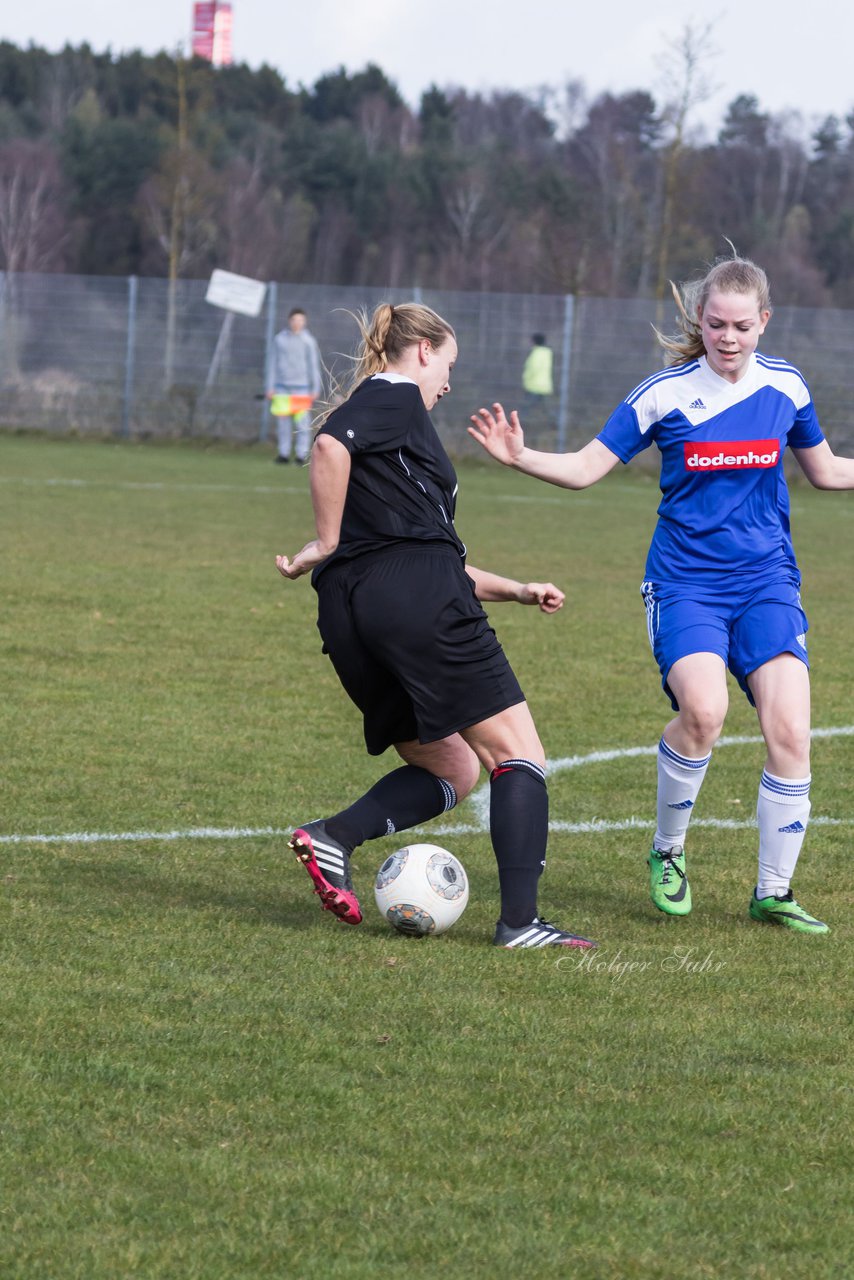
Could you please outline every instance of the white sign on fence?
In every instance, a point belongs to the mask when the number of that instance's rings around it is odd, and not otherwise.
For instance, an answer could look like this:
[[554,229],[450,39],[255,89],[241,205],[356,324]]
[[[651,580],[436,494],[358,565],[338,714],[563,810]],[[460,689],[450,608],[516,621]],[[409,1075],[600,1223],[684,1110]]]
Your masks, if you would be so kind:
[[229,311],[256,318],[261,312],[267,288],[266,284],[260,281],[216,268],[212,273],[205,298],[206,302]]

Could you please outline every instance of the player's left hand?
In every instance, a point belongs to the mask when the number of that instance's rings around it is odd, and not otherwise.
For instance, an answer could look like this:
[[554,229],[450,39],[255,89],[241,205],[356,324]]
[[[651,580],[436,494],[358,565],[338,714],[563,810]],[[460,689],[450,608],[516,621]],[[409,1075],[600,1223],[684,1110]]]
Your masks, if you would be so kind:
[[326,559],[329,553],[323,548],[318,540],[313,540],[307,544],[291,559],[285,555],[277,555],[275,565],[284,578],[295,579],[311,571]]
[[538,605],[541,611],[545,613],[553,613],[562,608],[565,601],[565,593],[552,583],[528,583],[523,585],[519,600],[521,604]]

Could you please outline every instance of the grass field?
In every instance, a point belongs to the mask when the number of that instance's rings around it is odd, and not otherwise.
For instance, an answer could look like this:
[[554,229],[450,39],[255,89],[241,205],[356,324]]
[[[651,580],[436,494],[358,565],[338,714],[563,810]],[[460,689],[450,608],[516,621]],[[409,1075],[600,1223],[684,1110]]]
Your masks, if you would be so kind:
[[284,844],[291,825],[343,807],[387,766],[364,755],[358,721],[319,650],[312,588],[277,576],[274,553],[295,551],[310,531],[307,473],[273,466],[263,451],[0,438],[4,790],[1,816],[0,1277],[33,1280],[428,1277],[527,1278],[576,1275],[592,1280],[845,1280],[853,1274],[850,1024],[854,722],[851,664],[854,499],[795,488],[792,521],[804,575],[814,679],[813,819],[795,886],[801,901],[833,927],[828,938],[792,936],[747,921],[756,841],[750,826],[763,756],[754,716],[734,687],[730,717],[696,810],[688,854],[696,909],[687,920],[659,917],[647,897],[645,860],[654,802],[654,748],[668,712],[649,653],[638,587],[657,500],[655,481],[626,470],[587,494],[569,495],[487,465],[462,465],[458,523],[473,563],[523,578],[551,577],[568,591],[567,607],[553,619],[505,604],[490,612],[526,690],[549,753],[552,829],[543,913],[601,942],[591,957],[506,953],[490,947],[498,890],[480,795],[422,832],[461,856],[473,882],[469,908],[449,935],[416,942],[391,933],[373,909],[372,875],[400,836],[362,848],[354,867],[367,918],[356,931],[322,913]]

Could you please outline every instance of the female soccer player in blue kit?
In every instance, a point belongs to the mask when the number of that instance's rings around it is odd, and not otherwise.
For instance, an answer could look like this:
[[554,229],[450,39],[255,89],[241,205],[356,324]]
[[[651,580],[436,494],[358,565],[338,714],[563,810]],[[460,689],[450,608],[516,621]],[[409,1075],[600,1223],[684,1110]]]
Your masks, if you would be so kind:
[[552,614],[563,605],[564,593],[551,583],[522,583],[469,566],[454,524],[457,484],[454,470],[428,414],[448,391],[458,346],[451,326],[431,309],[415,303],[383,304],[362,327],[362,342],[349,397],[327,417],[316,436],[311,455],[311,487],[317,535],[293,557],[277,556],[278,571],[291,580],[311,571],[318,598],[318,629],[343,687],[362,712],[367,750],[377,756],[393,745],[403,763],[342,812],[297,828],[289,843],[310,877],[323,905],[345,923],[356,925],[363,919],[350,872],[351,853],[360,843],[422,824],[450,808],[474,787],[482,764],[490,775],[490,833],[498,866],[501,907],[493,942],[504,949],[589,948],[596,944],[540,918],[537,909],[538,881],[545,865],[548,822],[545,756],[528,704],[480,602],[515,601]]
[[766,274],[751,261],[734,256],[717,262],[678,302],[681,334],[659,339],[672,360],[669,367],[648,377],[619,405],[597,436],[578,452],[551,454],[527,449],[517,413],[507,416],[498,404],[473,416],[470,432],[499,462],[566,489],[585,489],[654,443],[661,452],[661,500],[642,585],[650,642],[676,715],[663,730],[658,752],[657,825],[649,858],[651,898],[658,909],[673,915],[688,915],[692,906],[683,846],[692,811],[727,712],[727,666],[756,710],[767,750],[758,796],[758,877],[749,905],[750,918],[806,933],[827,933],[827,925],[808,914],[793,897],[791,884],[810,813],[810,694],[806,635],[808,624],[799,597],[800,578],[790,538],[788,493],[781,461],[787,444],[810,483],[821,489],[854,489],[854,460],[835,456],[821,431],[807,384],[788,362],[758,353],[756,348],[772,314]]

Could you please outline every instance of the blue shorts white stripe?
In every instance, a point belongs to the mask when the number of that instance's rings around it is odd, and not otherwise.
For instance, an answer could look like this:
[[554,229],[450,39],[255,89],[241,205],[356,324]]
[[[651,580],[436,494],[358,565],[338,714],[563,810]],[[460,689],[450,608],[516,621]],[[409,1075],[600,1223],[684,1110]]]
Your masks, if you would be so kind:
[[645,607],[649,640],[661,674],[663,688],[676,711],[679,707],[668,684],[669,671],[679,659],[698,653],[712,653],[720,657],[752,704],[748,678],[754,671],[781,654],[791,653],[809,667],[806,637],[809,624],[800,602],[798,575],[790,571],[779,575],[741,582],[734,576],[718,586],[694,586],[643,581],[641,589]]

